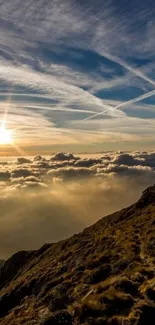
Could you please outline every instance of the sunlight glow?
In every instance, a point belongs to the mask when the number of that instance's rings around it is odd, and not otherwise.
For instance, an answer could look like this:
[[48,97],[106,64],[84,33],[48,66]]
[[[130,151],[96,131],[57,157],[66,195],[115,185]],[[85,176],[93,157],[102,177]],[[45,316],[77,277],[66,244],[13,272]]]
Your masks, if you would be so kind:
[[4,124],[3,123],[0,127],[0,144],[11,144],[13,140],[12,137],[12,131],[7,129],[6,129]]

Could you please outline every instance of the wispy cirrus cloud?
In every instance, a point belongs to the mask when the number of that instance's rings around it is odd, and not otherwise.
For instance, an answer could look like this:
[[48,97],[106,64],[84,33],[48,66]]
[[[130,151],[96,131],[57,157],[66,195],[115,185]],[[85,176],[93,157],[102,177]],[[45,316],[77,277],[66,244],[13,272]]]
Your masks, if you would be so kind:
[[[110,134],[126,139],[129,133],[127,130],[130,124],[130,133],[134,135],[137,127],[136,138],[140,130],[141,118],[151,146],[152,140],[152,130],[154,123],[154,116],[148,113],[149,109],[142,114],[138,102],[141,102],[142,108],[147,104],[153,111],[155,82],[154,73],[154,42],[155,6],[152,0],[147,3],[140,1],[136,4],[133,0],[127,3],[115,0],[91,2],[67,1],[56,0],[50,1],[34,1],[28,0],[25,4],[19,0],[0,1],[1,18],[0,23],[1,30],[0,47],[0,77],[1,83],[0,88],[1,92],[0,99],[0,117],[2,117],[7,108],[7,121],[15,130],[17,140],[25,141],[26,138],[37,146],[37,138],[45,144],[55,144],[58,138],[62,138],[60,142],[72,145],[76,142],[78,150],[83,141],[78,137],[77,132],[82,130],[84,139],[88,141],[86,134],[91,138],[91,133],[100,130],[100,136],[104,142],[108,132],[103,126],[109,124]],[[137,111],[135,117],[131,112],[133,108]],[[23,119],[25,125],[20,125]],[[7,100],[5,94],[9,94]],[[111,136],[111,142],[115,136]],[[127,129],[123,125],[128,125]]]

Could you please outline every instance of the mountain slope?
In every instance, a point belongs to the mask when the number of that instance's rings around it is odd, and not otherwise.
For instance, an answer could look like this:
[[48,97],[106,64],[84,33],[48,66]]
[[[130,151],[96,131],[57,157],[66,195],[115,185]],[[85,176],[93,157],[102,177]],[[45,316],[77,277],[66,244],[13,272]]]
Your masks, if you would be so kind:
[[19,252],[6,261],[0,273],[0,324],[42,324],[47,325],[70,324],[123,325],[155,325],[155,273],[154,269],[155,263],[155,186],[146,190],[137,203],[112,215],[105,217],[94,225],[86,229],[81,233],[59,243],[44,245],[39,251]]
[[2,268],[5,262],[4,260],[0,260],[0,270]]

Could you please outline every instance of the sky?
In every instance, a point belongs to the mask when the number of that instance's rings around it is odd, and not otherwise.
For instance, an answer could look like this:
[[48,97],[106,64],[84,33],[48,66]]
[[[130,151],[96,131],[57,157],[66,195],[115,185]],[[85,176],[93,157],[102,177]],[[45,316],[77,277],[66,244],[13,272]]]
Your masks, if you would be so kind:
[[0,0],[0,120],[5,122],[5,127],[12,132],[13,144],[0,145],[0,155],[7,155],[17,154],[22,155],[38,153],[45,154],[58,151],[81,152],[94,152],[114,150],[153,150],[155,142],[155,33],[155,5],[154,0],[77,0],[28,0],[24,2],[20,0]]

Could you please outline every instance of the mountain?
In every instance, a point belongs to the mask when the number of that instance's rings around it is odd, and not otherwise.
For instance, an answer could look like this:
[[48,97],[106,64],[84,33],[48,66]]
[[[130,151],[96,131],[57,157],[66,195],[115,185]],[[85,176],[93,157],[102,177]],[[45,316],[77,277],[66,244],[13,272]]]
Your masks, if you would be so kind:
[[86,229],[81,233],[61,242],[44,245],[40,250],[25,252],[27,251],[18,252],[6,261],[0,272],[0,324],[5,325],[27,324],[60,325],[74,325],[78,324],[91,325],[155,325],[155,185],[144,191],[139,201],[131,206],[102,219],[92,226]]
[[0,260],[0,270],[2,268],[5,262],[4,260]]

